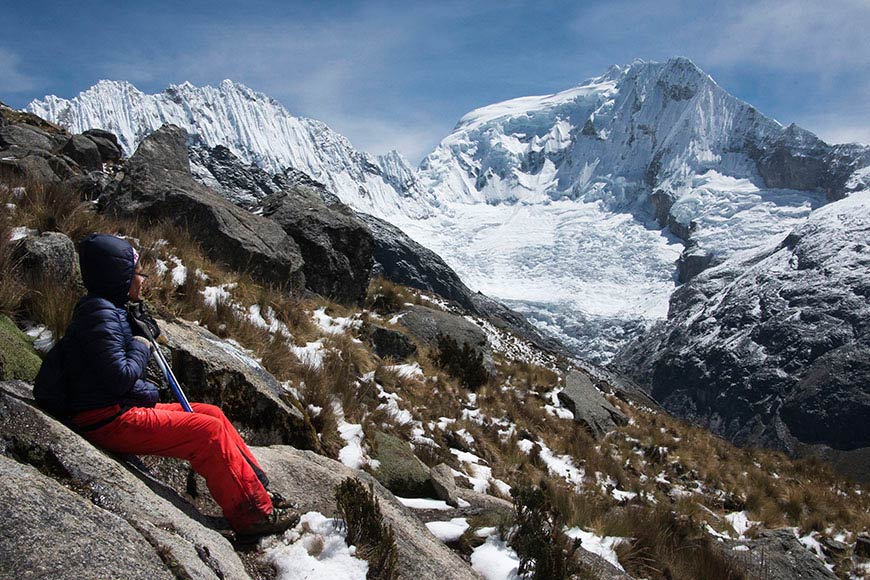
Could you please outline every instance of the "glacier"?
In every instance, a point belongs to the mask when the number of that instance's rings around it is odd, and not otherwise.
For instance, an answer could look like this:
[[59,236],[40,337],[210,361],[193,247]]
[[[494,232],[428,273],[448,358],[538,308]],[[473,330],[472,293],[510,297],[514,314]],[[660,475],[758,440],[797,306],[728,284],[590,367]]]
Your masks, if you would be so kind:
[[215,87],[171,86],[158,95],[145,95],[126,82],[103,81],[69,101],[52,96],[29,104],[28,110],[76,131],[94,127],[114,131],[129,154],[143,137],[165,122],[177,123],[208,147],[224,145],[235,155],[275,176],[291,167],[323,183],[347,205],[393,223],[418,242],[440,254],[470,287],[508,303],[590,362],[607,362],[631,339],[667,315],[669,297],[681,282],[741,251],[757,247],[803,223],[814,210],[870,183],[870,154],[865,146],[829,146],[798,126],[784,126],[731,95],[688,59],[677,57],[662,63],[639,61],[610,67],[604,74],[552,95],[522,97],[480,108],[463,116],[449,135],[414,169],[397,151],[377,157],[354,150],[349,141],[319,121],[292,116],[278,101],[228,80]]

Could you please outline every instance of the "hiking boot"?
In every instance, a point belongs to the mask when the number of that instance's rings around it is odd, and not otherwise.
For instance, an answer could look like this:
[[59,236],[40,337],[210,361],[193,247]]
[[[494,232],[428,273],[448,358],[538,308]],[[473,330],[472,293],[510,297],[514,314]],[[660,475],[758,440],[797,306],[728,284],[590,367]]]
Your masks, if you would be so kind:
[[279,493],[271,490],[267,490],[267,494],[269,495],[273,508],[290,508],[295,509],[299,507],[299,505],[287,499]]
[[300,521],[300,515],[298,511],[287,508],[274,508],[272,513],[245,529],[237,532],[236,534],[239,539],[246,540],[255,539],[264,536],[272,535],[281,533],[295,526]]

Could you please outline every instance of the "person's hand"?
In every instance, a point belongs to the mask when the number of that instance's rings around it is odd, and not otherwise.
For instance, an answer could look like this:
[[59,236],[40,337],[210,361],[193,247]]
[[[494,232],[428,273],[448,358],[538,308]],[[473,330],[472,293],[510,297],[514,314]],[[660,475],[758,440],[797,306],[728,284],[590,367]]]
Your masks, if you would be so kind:
[[142,336],[149,340],[157,338],[162,334],[156,321],[148,312],[143,302],[129,302],[127,308],[129,315],[129,319],[134,336]]

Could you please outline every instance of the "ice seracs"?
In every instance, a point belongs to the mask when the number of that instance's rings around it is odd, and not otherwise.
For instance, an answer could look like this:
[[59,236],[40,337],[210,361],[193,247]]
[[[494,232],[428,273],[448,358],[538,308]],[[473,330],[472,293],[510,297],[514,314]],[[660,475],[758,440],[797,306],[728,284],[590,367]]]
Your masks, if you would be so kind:
[[185,128],[194,140],[211,147],[222,145],[244,161],[275,174],[292,167],[323,183],[346,203],[378,215],[394,213],[400,200],[414,198],[417,194],[414,171],[399,153],[393,152],[378,158],[354,149],[350,142],[321,121],[295,116],[277,101],[236,82],[224,80],[217,86],[197,87],[187,82],[180,85],[171,85],[159,94],[147,95],[128,82],[104,80],[70,100],[50,96],[31,102],[26,109],[40,116],[58,123],[77,133],[90,128],[101,128],[115,133],[125,153],[129,156],[146,136],[164,124],[171,123]]

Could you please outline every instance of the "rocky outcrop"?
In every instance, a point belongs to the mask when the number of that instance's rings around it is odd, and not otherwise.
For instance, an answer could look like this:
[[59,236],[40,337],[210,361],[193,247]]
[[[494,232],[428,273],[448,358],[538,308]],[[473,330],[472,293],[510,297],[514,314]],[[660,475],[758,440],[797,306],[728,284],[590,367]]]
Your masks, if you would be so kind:
[[73,286],[81,284],[81,276],[79,270],[79,262],[74,243],[64,234],[57,232],[45,232],[38,236],[27,236],[19,241],[13,251],[13,258],[19,265],[22,274],[31,279],[42,279],[56,285],[64,285]]
[[[42,560],[49,566],[60,566],[62,558],[66,558],[70,574],[59,572],[61,578],[87,578],[128,577],[120,571],[129,567],[131,578],[145,578],[144,573],[151,572],[154,578],[249,579],[240,559],[228,541],[219,533],[203,525],[201,516],[182,499],[158,482],[151,482],[153,489],[116,461],[58,422],[39,411],[26,400],[31,387],[22,383],[0,383],[0,452],[6,458],[0,458],[1,482],[21,481],[24,492],[2,493],[4,523],[2,544],[23,547],[22,538],[43,539],[29,544],[26,555],[18,551],[2,553],[16,555],[14,560],[4,556],[2,565],[16,564],[16,579],[38,571]],[[12,497],[26,496],[31,487],[35,492],[32,499],[21,498],[26,503],[40,498],[47,502],[31,509],[10,502]],[[39,571],[39,577],[56,577]],[[12,533],[20,534],[21,538],[9,538]],[[85,568],[96,570],[90,574]]]
[[205,187],[192,178],[187,154],[187,133],[179,127],[168,125],[155,132],[142,143],[127,164],[123,179],[115,191],[105,198],[103,208],[110,213],[152,221],[168,220],[187,228],[193,238],[199,242],[210,257],[239,270],[246,271],[259,280],[286,287],[300,288],[304,285],[303,262],[298,246],[279,226],[270,220],[246,212]]
[[388,358],[399,361],[404,360],[417,352],[417,346],[403,333],[399,331],[378,325],[372,325],[368,340],[374,351],[381,358]]
[[174,322],[161,322],[160,326],[172,351],[171,360],[173,370],[190,400],[219,405],[248,443],[259,445],[290,444],[300,448],[319,449],[317,435],[295,398],[286,390],[255,360],[241,350],[214,335],[203,327],[184,321],[178,320]]
[[212,147],[199,143],[189,146],[189,154],[192,176],[203,184],[233,203],[251,211],[258,207],[263,199],[286,188],[287,184],[280,179],[281,174],[274,176],[254,164],[246,164],[223,145]]
[[406,441],[385,433],[377,432],[374,438],[375,453],[373,458],[380,463],[373,471],[376,478],[381,484],[395,494],[402,497],[431,497],[435,493],[428,468],[416,456]]
[[273,195],[262,201],[262,215],[276,221],[299,246],[305,259],[304,271],[307,289],[340,303],[353,304],[362,302],[365,298],[373,263],[373,238],[368,228],[350,208],[337,201],[328,206],[321,191],[313,187],[300,185]]
[[406,328],[411,335],[428,344],[437,346],[439,335],[450,337],[460,346],[467,345],[475,351],[483,356],[483,365],[491,372],[494,368],[491,349],[486,333],[477,325],[458,315],[418,305],[414,305],[400,315],[399,324]]
[[[415,242],[396,227],[381,219],[362,213],[356,213],[357,220],[372,234],[373,256],[372,273],[396,283],[431,292],[455,302],[464,308],[489,320],[498,327],[511,331],[545,351],[569,356],[568,351],[555,339],[542,336],[522,315],[479,293],[472,292],[437,254]],[[320,206],[314,217],[325,222],[315,227],[315,235],[321,228],[328,233],[329,222],[347,220],[347,207],[326,186],[291,166],[272,176],[254,164],[246,164],[225,147],[208,147],[198,143],[188,147],[191,169],[195,179],[237,205],[255,212],[260,212],[266,198],[284,191],[312,193],[320,198],[320,203],[311,196],[301,196],[311,206]],[[346,254],[326,263],[361,262],[353,247],[344,253],[344,243],[327,240],[320,242],[315,239],[313,249],[314,255]],[[318,288],[325,286],[329,293],[336,284],[333,277],[324,283],[308,284],[309,289],[322,294]],[[283,202],[295,215],[304,216],[304,207],[300,208],[291,197]],[[303,248],[303,255],[310,261],[304,240],[309,237],[304,231],[302,239],[293,233],[294,225],[288,231]],[[321,268],[309,264],[305,270],[307,279],[321,277]],[[411,179],[406,185],[416,188]]]
[[442,463],[430,469],[430,474],[432,485],[438,498],[444,501],[449,505],[455,508],[459,505],[459,498],[452,468],[446,464]]
[[88,129],[81,134],[86,137],[94,143],[98,149],[103,163],[113,162],[120,160],[122,156],[122,152],[116,135],[108,131],[97,129]]
[[104,164],[117,162],[120,158],[120,150],[113,134],[103,131],[87,131],[81,135],[71,135],[63,129],[32,114],[13,110],[0,105],[0,175],[13,178],[39,182],[51,182],[68,181],[72,188],[94,197],[93,190],[105,184]]
[[599,438],[618,427],[627,423],[627,417],[604,397],[602,393],[596,388],[591,378],[585,373],[578,371],[570,371],[565,378],[565,386],[558,394],[559,401],[573,413],[575,422],[580,423],[594,438]]
[[327,514],[335,513],[336,507],[334,492],[335,487],[348,477],[359,477],[364,483],[372,485],[385,520],[394,530],[398,551],[398,577],[403,580],[471,580],[480,578],[465,562],[431,534],[413,513],[399,503],[393,495],[367,474],[350,469],[338,462],[310,452],[300,451],[287,447],[274,446],[267,448],[257,448],[251,449],[271,479],[275,490],[299,503],[299,509],[303,512],[312,510]]
[[[653,396],[676,415],[696,421],[738,443],[770,446],[794,453],[821,452],[833,447],[832,458],[848,451],[855,459],[869,455],[860,451],[870,447],[870,361],[870,263],[866,258],[870,209],[870,192],[864,191],[815,211],[804,225],[797,228],[782,241],[756,253],[744,254],[702,273],[672,294],[668,320],[619,355],[616,365],[649,387]],[[868,470],[854,461],[834,463],[855,476]]]
[[[737,542],[726,540],[721,547],[729,557],[739,562],[750,575],[768,580],[833,580],[838,577],[827,568],[819,558],[798,541],[791,529],[761,531],[754,539]],[[734,550],[737,546],[742,546],[738,551]]]
[[470,310],[475,308],[471,298],[474,293],[462,282],[457,274],[438,255],[414,241],[395,226],[383,220],[367,214],[358,213],[359,218],[368,226],[374,238],[374,248],[375,272],[392,282],[431,292],[453,301]]
[[95,142],[83,135],[72,135],[60,149],[60,152],[73,160],[82,168],[88,171],[94,171],[100,169],[102,162],[100,151]]
[[792,123],[780,133],[747,145],[748,153],[756,162],[759,173],[767,187],[798,190],[818,190],[826,192],[830,199],[841,199],[849,192],[848,181],[855,171],[870,164],[870,148],[858,145],[828,145],[813,134]]

